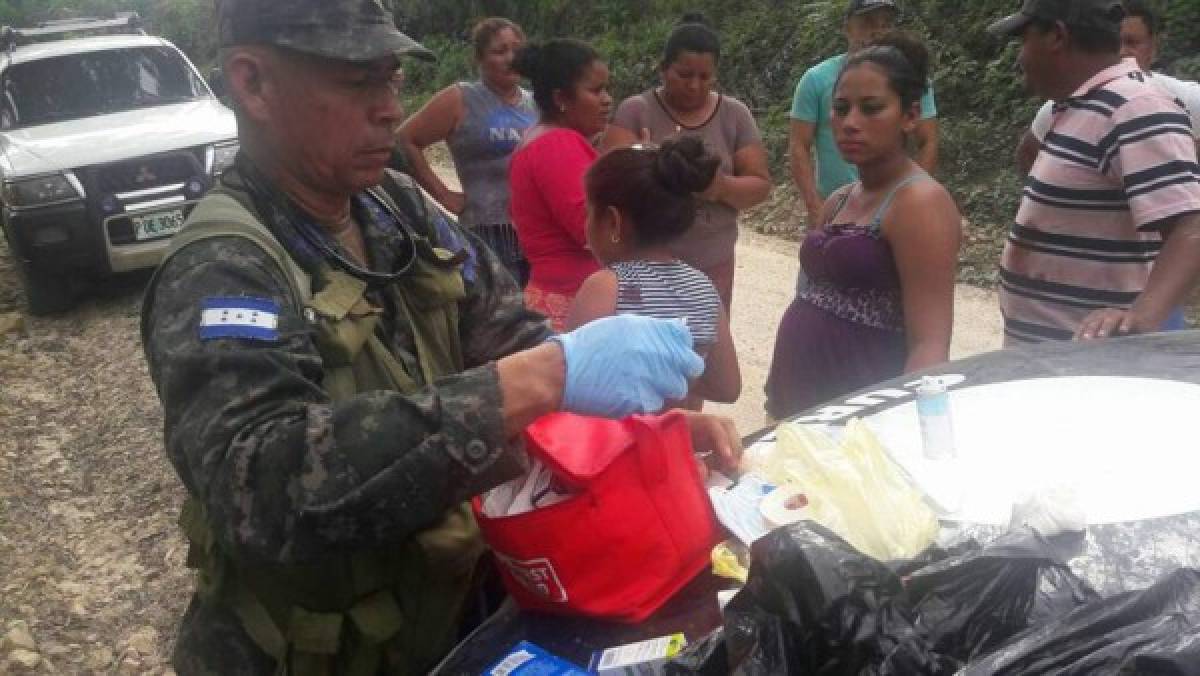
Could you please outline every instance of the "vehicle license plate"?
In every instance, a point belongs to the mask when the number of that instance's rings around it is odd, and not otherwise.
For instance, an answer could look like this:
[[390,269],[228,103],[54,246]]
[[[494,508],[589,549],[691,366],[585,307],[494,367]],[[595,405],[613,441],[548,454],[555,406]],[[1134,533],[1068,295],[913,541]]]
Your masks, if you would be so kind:
[[182,228],[185,220],[183,209],[174,210],[141,215],[132,215],[131,219],[134,229],[135,239],[139,241],[153,239],[174,234]]

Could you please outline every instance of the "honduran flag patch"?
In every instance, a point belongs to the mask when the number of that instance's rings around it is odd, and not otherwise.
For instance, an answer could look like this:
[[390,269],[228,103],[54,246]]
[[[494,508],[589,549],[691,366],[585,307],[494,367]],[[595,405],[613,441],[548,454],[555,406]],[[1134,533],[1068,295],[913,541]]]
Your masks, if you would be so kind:
[[200,327],[200,339],[204,341],[233,338],[269,342],[279,341],[278,325],[280,310],[278,303],[270,299],[251,297],[210,297],[203,300]]

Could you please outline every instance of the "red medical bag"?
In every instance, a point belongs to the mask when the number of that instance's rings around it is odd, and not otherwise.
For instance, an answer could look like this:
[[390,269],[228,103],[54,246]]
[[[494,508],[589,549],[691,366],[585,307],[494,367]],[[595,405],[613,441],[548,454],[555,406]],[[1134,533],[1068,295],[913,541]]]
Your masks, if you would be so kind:
[[719,541],[718,527],[694,459],[688,422],[681,413],[672,412],[659,416],[635,416],[616,421],[557,412],[539,419],[524,432],[528,453],[551,468],[559,481],[577,493],[562,502],[517,515],[495,518],[483,515],[479,497],[474,502],[476,516],[484,537],[495,553],[507,589],[521,607],[557,613],[575,614],[634,623],[645,619],[709,565],[711,548]]

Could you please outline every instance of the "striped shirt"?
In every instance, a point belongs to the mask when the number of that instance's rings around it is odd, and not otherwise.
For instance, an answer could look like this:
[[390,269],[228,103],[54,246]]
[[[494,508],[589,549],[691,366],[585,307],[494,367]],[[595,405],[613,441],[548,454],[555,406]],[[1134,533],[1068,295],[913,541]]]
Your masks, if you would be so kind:
[[[1160,87],[1170,96],[1176,99],[1187,111],[1191,120],[1193,137],[1200,141],[1200,82],[1181,80],[1158,72],[1145,72],[1146,81]],[[1055,101],[1047,101],[1038,111],[1030,126],[1030,130],[1040,143],[1043,140],[1053,123]]]
[[609,267],[614,273],[618,282],[616,314],[632,314],[663,319],[684,319],[691,334],[697,351],[703,353],[716,342],[721,309],[721,301],[714,286],[705,274],[681,261],[660,262],[636,260],[613,263]]
[[1104,307],[1128,308],[1143,290],[1163,242],[1157,228],[1168,219],[1200,210],[1200,174],[1188,116],[1177,101],[1146,81],[1133,59],[1128,59],[1096,74],[1069,98],[1056,104],[1053,122],[1025,184],[1015,223],[1011,228],[1000,264],[1000,303],[1005,322],[1005,344],[1070,339],[1088,313]]

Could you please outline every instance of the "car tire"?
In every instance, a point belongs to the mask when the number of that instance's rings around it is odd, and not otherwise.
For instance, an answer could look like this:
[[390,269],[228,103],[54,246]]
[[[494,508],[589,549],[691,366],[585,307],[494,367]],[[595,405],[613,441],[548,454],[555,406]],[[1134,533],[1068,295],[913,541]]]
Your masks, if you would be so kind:
[[41,316],[63,312],[75,306],[76,296],[75,291],[67,272],[49,273],[31,268],[27,263],[18,259],[16,265],[25,293],[27,310],[31,315]]

